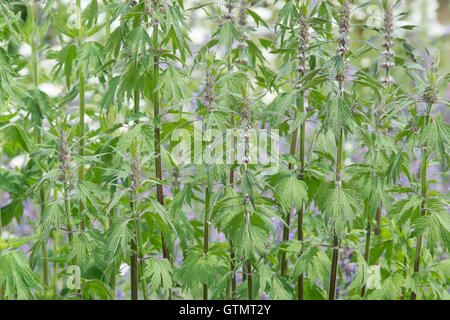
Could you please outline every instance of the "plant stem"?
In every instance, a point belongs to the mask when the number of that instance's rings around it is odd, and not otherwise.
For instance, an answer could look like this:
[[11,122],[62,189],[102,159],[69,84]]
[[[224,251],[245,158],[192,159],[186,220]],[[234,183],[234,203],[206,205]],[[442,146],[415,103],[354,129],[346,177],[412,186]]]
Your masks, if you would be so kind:
[[231,238],[229,242],[230,244],[230,257],[231,281],[231,299],[234,300],[236,299],[236,289],[237,285],[235,271],[234,273],[235,267],[235,257],[233,249],[233,244]]
[[136,209],[136,205],[134,203],[133,208],[133,209],[135,216],[136,222],[135,220],[136,235],[135,242],[136,240],[137,250],[137,256],[139,256],[138,272],[137,274],[140,280],[142,288],[143,296],[143,300],[148,300],[148,295],[147,282],[143,277],[144,268],[143,257],[143,250],[142,235],[140,219],[139,215]]
[[[368,218],[366,234],[366,238],[365,249],[364,258],[368,265],[369,263],[370,253],[371,233],[371,217],[369,213]],[[366,291],[366,287],[367,286],[363,285],[360,296],[363,297],[365,296]]]
[[247,276],[248,294],[248,300],[253,300],[253,288],[252,273],[251,264],[249,260],[246,261],[247,269]]
[[[208,223],[210,207],[210,192],[211,192],[209,187],[206,187],[205,196],[205,202],[204,223],[204,233],[203,244],[204,246],[203,251],[205,256],[207,255],[209,247],[209,223]],[[203,300],[207,300],[208,298],[208,289],[206,284],[203,284]]]
[[[34,89],[38,90],[39,84],[38,61],[38,53],[36,47],[37,46],[36,39],[36,34],[34,31],[31,39],[32,59],[32,72]],[[42,254],[43,276],[43,282],[46,288],[49,284],[49,279],[48,254],[45,242],[42,245]],[[41,217],[45,208],[45,191],[43,187],[39,187],[39,196],[38,203],[40,211]],[[36,144],[41,144],[41,132],[39,127],[35,125],[34,131]],[[30,2],[29,11],[29,16],[31,20],[33,25],[37,28],[37,24],[35,20],[35,14],[33,8],[33,6]],[[42,177],[42,172],[40,172],[38,176]]]
[[[85,142],[84,144],[85,112],[85,79],[83,70],[83,66],[80,66],[79,71],[79,100],[80,98],[79,107],[79,125],[78,129],[79,145],[79,155],[82,159],[85,153],[84,148]],[[80,35],[78,46],[80,47],[83,41],[82,27],[82,21],[81,0],[76,0],[77,16],[77,23]],[[79,200],[79,213],[81,216],[80,229],[84,232],[86,224],[86,220],[83,213],[84,209],[84,204]],[[79,168],[79,181],[84,181],[84,166],[82,163]]]
[[[82,68],[80,68],[80,75],[79,82],[80,90],[79,95],[80,99],[79,122],[79,156],[83,158],[85,153],[84,150],[84,137],[85,115],[85,83],[84,74]],[[84,209],[83,201],[79,201],[79,212],[82,216],[80,224],[80,228],[83,232],[85,229],[86,221],[83,213]],[[82,163],[79,168],[79,181],[84,181],[84,166]]]
[[[53,267],[53,292],[55,298],[57,295],[57,280],[58,266],[56,262],[54,262]],[[54,230],[53,235],[53,257],[56,257],[56,254],[58,250],[58,231],[56,230]]]
[[73,240],[72,226],[71,217],[71,212],[69,194],[67,182],[64,182],[64,200],[66,217],[67,229],[69,242],[70,244]]
[[[153,97],[154,119],[157,119],[159,117],[160,107],[160,101],[159,90],[156,90],[159,80],[159,56],[158,49],[159,45],[158,40],[158,24],[155,23],[153,30],[153,44],[155,52],[154,60],[153,75],[153,90],[154,88]],[[158,124],[155,124],[154,134],[155,136],[155,152],[157,156],[155,160],[156,174],[156,178],[162,182],[162,169],[161,150],[160,146],[161,142],[160,129]],[[163,234],[161,231],[161,239],[162,245],[163,257],[171,262],[170,254]],[[156,187],[157,187],[157,199],[160,204],[164,207],[164,197],[162,185],[158,183]],[[168,299],[171,300],[172,298],[172,292],[169,288],[169,294]]]
[[[330,278],[329,291],[329,300],[335,300],[336,283],[338,264],[339,242],[340,244],[339,238],[334,227],[333,234],[333,245],[332,262]],[[343,133],[343,129],[341,128],[339,132],[337,147],[336,164],[336,181],[337,187],[341,188],[341,173],[340,171],[342,159]],[[341,88],[341,82],[340,85]]]
[[374,231],[374,234],[377,236],[381,234],[381,220],[382,208],[383,204],[381,200],[379,208],[377,209],[376,216],[376,223],[377,225]]
[[[427,194],[427,143],[425,142],[422,147],[421,154],[421,164],[420,168],[421,172],[421,191],[422,201],[420,209],[420,215],[421,217],[425,215],[425,211],[424,204]],[[416,246],[414,268],[414,273],[418,273],[420,268],[420,259],[421,249],[423,240],[423,236],[422,234],[417,237]],[[431,104],[428,104],[425,116],[424,128],[426,127],[429,121],[430,116]],[[409,300],[416,300],[417,294],[416,292],[412,292]]]
[[[300,147],[299,145],[300,151],[300,179],[304,181],[304,175],[305,153],[305,140],[306,134],[305,129],[305,125],[303,122],[300,127]],[[298,211],[298,221],[297,226],[298,228],[297,233],[298,239],[302,246],[299,257],[303,252],[303,219],[304,209],[305,203],[304,205],[303,200],[301,206]],[[304,276],[302,273],[298,278],[297,284],[298,286],[298,300],[304,300]],[[300,96],[298,100],[297,99],[297,104],[299,104],[301,112],[305,112],[305,108],[304,91],[300,91]]]
[[[231,299],[234,300],[236,299],[236,289],[237,285],[236,281],[235,266],[234,257],[235,259],[233,244],[231,238],[229,241],[229,247],[231,262],[230,260],[231,282]],[[229,177],[229,181],[231,188],[233,188],[234,180],[234,171],[233,167],[235,159],[234,160],[235,150],[235,138],[233,134],[232,139],[232,165],[230,169]],[[227,68],[229,74],[232,70],[232,55],[229,55]],[[231,114],[231,125],[234,129],[235,123],[234,116],[235,115]],[[229,13],[231,16],[231,6],[229,6]],[[231,0],[229,0],[229,4],[231,4]]]
[[[287,242],[289,239],[289,234],[290,218],[291,214],[292,213],[288,212],[285,219],[285,224],[283,225],[282,240],[283,242]],[[290,151],[290,155],[295,155],[297,140],[298,132],[298,128],[296,128],[293,133],[291,142]],[[286,252],[282,250],[281,257],[281,275],[284,276],[287,274],[287,265]],[[290,162],[288,166],[289,170],[293,169],[292,168],[292,164]]]
[[138,300],[138,267],[137,256],[136,251],[137,253],[136,240],[136,230],[133,239],[131,243],[131,260],[130,267],[131,295],[131,299],[134,300]]

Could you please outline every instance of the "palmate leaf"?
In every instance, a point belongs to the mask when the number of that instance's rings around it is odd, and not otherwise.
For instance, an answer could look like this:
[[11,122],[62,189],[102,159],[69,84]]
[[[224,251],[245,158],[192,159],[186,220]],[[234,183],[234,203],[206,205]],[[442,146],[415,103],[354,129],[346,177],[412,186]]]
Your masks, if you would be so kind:
[[137,27],[129,32],[127,35],[126,42],[126,48],[133,52],[136,56],[140,53],[145,54],[147,49],[147,45],[150,46],[151,44],[151,40],[145,28],[139,27]]
[[193,196],[192,185],[188,183],[184,187],[180,192],[175,195],[175,196],[168,205],[168,209],[170,214],[173,218],[173,223],[180,240],[180,246],[183,252],[188,249],[188,242],[192,238],[194,231],[190,222],[182,209],[185,203],[190,206],[192,206],[191,201],[191,196]]
[[170,65],[162,74],[157,86],[154,90],[162,90],[162,97],[166,103],[179,103],[188,97],[188,90],[186,86],[186,83],[189,78],[185,73],[178,68],[172,65]]
[[348,189],[344,189],[341,187],[337,186],[333,188],[326,190],[323,195],[322,195],[318,204],[319,209],[327,215],[327,217],[331,217],[336,231],[339,235],[343,230],[347,221],[351,224],[356,217],[357,208],[362,208],[363,206],[360,199],[354,194],[353,190]]
[[0,190],[5,191],[6,191],[11,194],[17,195],[21,193],[23,190],[23,181],[22,174],[16,171],[4,168],[0,168]]
[[232,220],[238,215],[242,212],[240,195],[231,187],[227,186],[224,191],[223,197],[222,198],[213,209],[213,214],[212,218],[215,223],[215,226],[221,231],[228,233],[230,229]]
[[92,237],[90,236],[89,232],[81,232],[83,233],[76,234],[73,239],[69,244],[69,249],[70,249],[68,257],[68,261],[72,261],[73,258],[77,265],[83,266],[87,264],[92,256],[92,252],[96,249],[97,245]]
[[388,167],[385,174],[387,181],[390,181],[395,184],[399,178],[403,166],[409,167],[408,166],[409,158],[406,152],[399,151],[398,153],[393,156],[393,158]]
[[46,206],[40,219],[41,233],[40,235],[45,243],[46,243],[50,233],[54,228],[58,230],[60,226],[63,222],[65,213],[63,209],[59,203],[53,202]]
[[57,56],[57,63],[54,69],[55,73],[58,74],[62,71],[60,70],[63,69],[63,74],[66,79],[66,84],[69,89],[71,88],[71,84],[72,70],[74,62],[77,56],[77,49],[75,45],[72,44],[62,48],[59,52]]
[[51,108],[50,105],[50,101],[49,97],[45,93],[37,89],[33,89],[28,91],[29,96],[24,99],[29,111],[31,112],[32,117],[32,121],[35,125],[39,127],[42,125],[42,121],[44,117],[44,115],[48,115]]
[[130,246],[130,241],[132,237],[132,232],[131,227],[129,224],[129,220],[123,220],[121,221],[114,222],[107,232],[104,251],[105,253],[106,261],[111,262],[115,260],[127,257],[129,252]]
[[224,47],[228,54],[232,49],[232,45],[234,40],[238,40],[240,36],[239,32],[236,28],[234,24],[235,23],[227,22],[219,29],[215,35],[218,39],[218,46],[220,47]]
[[102,68],[104,59],[106,55],[104,48],[101,44],[93,41],[89,41],[84,43],[80,46],[76,60],[78,67],[82,66],[84,73],[85,77],[97,76],[101,82],[104,82],[104,78]]
[[82,296],[91,299],[96,299],[107,300],[111,298],[111,289],[103,282],[98,279],[93,279],[87,281],[83,283]]
[[267,105],[265,112],[267,115],[269,122],[270,120],[271,125],[276,126],[280,125],[282,121],[284,121],[287,112],[292,109],[295,104],[295,97],[293,93],[279,93],[274,99],[271,103]]
[[96,185],[88,181],[78,181],[77,183],[77,187],[78,195],[83,204],[84,204],[85,208],[87,208],[89,204],[95,209],[97,213],[100,213],[101,211],[100,205],[99,198],[101,194],[100,191]]
[[287,282],[285,278],[281,278],[280,276],[274,276],[272,280],[272,284],[271,287],[269,294],[270,294],[270,298],[274,300],[291,300],[293,297],[293,289]]
[[322,126],[322,130],[325,131],[332,130],[336,137],[337,137],[342,127],[351,131],[354,125],[353,120],[352,114],[350,108],[344,98],[338,97],[334,97],[324,106],[322,110],[322,114],[325,113],[323,122]]
[[169,27],[168,36],[171,36],[172,44],[174,51],[178,49],[180,50],[181,58],[185,60],[184,50],[185,44],[184,38],[185,36],[185,32],[189,32],[189,28],[185,21],[183,14],[177,6],[167,5],[167,14],[166,16],[167,20],[166,22]]
[[431,119],[431,120],[424,129],[420,139],[420,143],[427,143],[428,150],[435,151],[437,152],[441,165],[444,169],[446,163],[448,166],[449,158],[448,154],[446,151],[450,144],[450,125],[441,120],[442,119],[436,118],[438,119]]
[[236,254],[241,257],[252,260],[256,260],[260,254],[263,254],[266,250],[266,244],[268,244],[269,236],[267,232],[263,229],[259,227],[254,226],[250,224],[245,224],[243,227],[239,228],[233,236],[233,244],[236,248]]
[[150,282],[153,289],[156,290],[160,288],[164,290],[172,288],[173,283],[172,278],[172,267],[170,263],[167,259],[158,260],[154,258],[147,259],[147,262],[143,278],[150,278]]
[[378,300],[382,299],[387,300],[392,300],[399,299],[401,291],[404,281],[403,277],[400,274],[396,273],[384,280],[381,285],[381,288],[374,291],[368,295],[368,299],[372,300]]
[[0,256],[0,288],[4,288],[4,293],[6,298],[11,300],[16,298],[20,300],[29,299],[33,299],[33,290],[41,290],[42,286],[37,275],[33,272],[29,266],[25,256],[21,251],[13,250],[15,251],[10,251]]
[[194,251],[187,255],[184,261],[182,269],[181,277],[184,288],[197,288],[202,283],[208,286],[213,286],[218,278],[226,273],[228,269],[228,266],[223,259],[211,252],[208,252],[205,256],[202,252]]
[[283,178],[281,182],[277,185],[276,190],[279,194],[284,206],[286,210],[290,210],[294,205],[298,208],[300,208],[303,202],[307,203],[308,199],[307,186],[305,182],[298,179],[295,175],[290,175],[292,176]]
[[3,104],[3,101],[7,101],[11,96],[15,96],[17,93],[16,86],[17,86],[14,82],[14,78],[16,75],[16,73],[12,67],[13,61],[10,55],[2,48],[0,48],[0,100]]
[[434,254],[434,249],[438,246],[437,241],[440,241],[442,248],[446,251],[450,251],[450,219],[446,211],[439,212],[432,212],[430,216],[422,216],[418,218],[415,222],[414,227],[414,232],[411,234],[414,236],[424,235],[427,239],[426,244],[432,254]]
[[311,247],[304,251],[301,255],[296,261],[294,265],[293,273],[294,277],[298,277],[302,274],[308,273],[311,267],[313,259],[316,253],[317,249],[313,247]]
[[113,77],[110,81],[108,81],[109,86],[104,96],[103,97],[101,104],[102,109],[106,109],[108,113],[112,105],[115,104],[117,105],[119,110],[120,110],[124,100],[125,94],[124,92],[120,92],[117,90],[120,82],[121,81],[121,77],[119,76],[115,76],[117,77]]
[[369,267],[362,254],[358,253],[357,256],[357,270],[355,278],[353,280],[350,285],[348,289],[349,291],[354,289],[358,290],[364,285],[365,285],[367,280],[369,271]]
[[413,221],[416,219],[419,213],[419,209],[422,203],[423,199],[418,195],[414,195],[406,199],[403,199],[395,203],[392,207],[392,212],[398,220],[398,224],[401,226],[410,219]]
[[14,199],[12,202],[0,208],[1,221],[1,225],[0,227],[5,227],[13,220],[14,216],[19,223],[20,219],[23,215],[23,211],[24,209],[22,201],[20,199],[18,200]]

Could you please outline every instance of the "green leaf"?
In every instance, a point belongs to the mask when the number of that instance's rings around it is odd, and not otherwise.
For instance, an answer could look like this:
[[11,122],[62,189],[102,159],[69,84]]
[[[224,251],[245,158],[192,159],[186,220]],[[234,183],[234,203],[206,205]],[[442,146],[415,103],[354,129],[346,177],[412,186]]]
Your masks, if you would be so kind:
[[325,117],[323,121],[322,128],[325,132],[331,129],[337,138],[342,127],[351,131],[353,127],[353,119],[352,114],[350,108],[345,100],[340,97],[337,97],[330,100],[323,108],[321,113],[325,113]]
[[223,260],[213,253],[209,252],[205,255],[201,252],[193,251],[186,256],[183,265],[181,277],[184,288],[196,288],[202,283],[212,287],[217,280],[217,278],[226,273],[228,269],[228,265]]
[[247,258],[247,259],[256,260],[259,254],[263,254],[266,250],[265,246],[268,242],[269,235],[267,233],[264,229],[248,224],[243,225],[233,237],[233,243],[236,247],[236,254],[239,256]]
[[171,273],[172,275],[172,267],[170,263],[167,259],[158,260],[154,258],[150,258],[147,262],[143,278],[151,278],[150,281],[151,285],[154,290],[160,289],[160,288],[164,290],[172,288],[173,283]]
[[276,190],[279,194],[283,203],[283,206],[289,211],[294,205],[298,208],[302,207],[302,203],[307,203],[308,199],[307,186],[305,182],[299,179],[294,175],[285,178],[277,185]]
[[428,150],[435,151],[437,152],[442,167],[445,168],[445,162],[448,166],[448,153],[446,150],[450,144],[450,125],[444,122],[439,119],[432,119],[424,129],[420,139],[420,143],[426,143]]
[[188,97],[188,91],[186,85],[186,81],[188,80],[188,76],[178,68],[172,65],[170,65],[162,74],[157,86],[155,90],[162,90],[162,96],[167,103],[179,103],[183,100]]
[[16,251],[10,251],[0,257],[0,288],[4,288],[5,298],[13,300],[14,299],[24,300],[27,299],[33,299],[33,290],[42,290],[42,285],[37,275],[30,268],[24,254],[20,251],[14,250]]
[[111,227],[108,229],[106,238],[104,251],[105,253],[106,261],[111,262],[115,260],[113,259],[118,259],[127,257],[130,249],[130,242],[132,237],[132,233],[131,228],[129,225],[129,220],[124,220],[113,223]]
[[352,190],[348,189],[343,189],[342,187],[336,186],[335,188],[329,189],[321,196],[321,200],[318,204],[320,210],[333,220],[336,231],[339,235],[344,229],[345,225],[347,221],[351,224],[356,217],[356,212],[358,208],[363,208],[362,203],[360,203],[360,199],[356,196]]

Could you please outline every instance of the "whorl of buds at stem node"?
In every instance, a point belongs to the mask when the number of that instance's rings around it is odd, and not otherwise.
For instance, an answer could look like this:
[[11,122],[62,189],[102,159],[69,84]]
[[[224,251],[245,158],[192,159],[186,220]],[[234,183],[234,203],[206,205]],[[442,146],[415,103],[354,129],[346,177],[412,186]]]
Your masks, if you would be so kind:
[[230,12],[234,7],[234,3],[233,5],[232,1],[230,1],[226,3],[225,6]]
[[339,33],[342,34],[348,34],[350,29],[350,0],[344,0],[342,4],[340,9],[339,20]]
[[205,88],[205,98],[207,105],[207,107],[208,111],[212,111],[214,109],[215,95],[215,82],[212,70],[208,69],[207,74]]
[[250,122],[250,118],[251,116],[249,106],[249,102],[247,98],[244,98],[243,103],[242,115],[243,121],[244,121],[248,124]]
[[[139,156],[140,155],[136,154],[132,156],[131,162],[131,166],[129,175],[130,183],[130,188],[132,191],[137,191],[140,186],[140,176],[141,172],[140,167],[141,169]],[[134,197],[134,196],[135,195],[131,196]]]
[[437,103],[439,99],[438,96],[437,92],[435,87],[431,86],[430,86],[425,89],[425,90],[422,97],[423,97],[424,102],[428,104],[428,105],[432,105]]
[[389,75],[390,70],[396,65],[393,61],[394,53],[392,49],[394,45],[393,38],[393,18],[394,18],[392,6],[388,0],[384,14],[384,20],[383,24],[384,34],[384,41],[382,45],[384,49],[383,54],[384,60],[381,66],[385,71],[387,76],[381,79],[382,84],[390,85],[394,83],[393,79]]
[[239,43],[237,47],[239,50],[242,50],[246,48],[248,46],[244,43]]
[[239,9],[238,20],[238,24],[241,26],[245,26],[248,24],[247,21],[247,12],[248,8],[247,4],[247,0],[242,0],[242,1],[241,5]]
[[344,82],[345,80],[345,76],[344,72],[340,71],[336,74],[336,80],[339,82]]
[[347,39],[347,35],[350,30],[350,0],[344,0],[341,6],[339,16],[339,36],[337,39],[338,47],[336,51],[339,56],[345,56],[349,50],[349,45]]
[[242,58],[237,58],[235,61],[237,62],[235,63],[248,64],[248,60],[249,59],[245,58],[240,59]]
[[58,160],[60,164],[59,169],[61,170],[61,174],[58,179],[62,182],[69,182],[69,181],[71,177],[70,171],[71,165],[70,163],[71,157],[70,149],[68,144],[67,135],[65,131],[61,130],[60,133],[59,137],[58,154]]
[[309,38],[309,24],[301,13],[298,17],[299,29],[298,40],[299,42],[297,58],[298,60],[298,64],[297,68],[298,76],[297,75],[298,82],[295,89],[300,90],[302,86],[300,82],[300,78],[310,70],[308,62],[309,60],[309,55],[304,51],[308,48]]

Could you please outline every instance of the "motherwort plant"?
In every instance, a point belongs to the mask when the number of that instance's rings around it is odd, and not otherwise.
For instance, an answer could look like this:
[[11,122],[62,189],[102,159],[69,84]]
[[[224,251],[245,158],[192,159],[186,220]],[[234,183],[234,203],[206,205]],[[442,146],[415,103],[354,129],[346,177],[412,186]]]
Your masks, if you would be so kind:
[[[423,39],[401,9],[403,1],[364,2],[359,0],[280,1],[86,0],[56,1],[2,0],[0,10],[0,299],[330,299],[448,299],[450,231],[447,193],[450,128],[445,110],[449,76],[441,73],[449,67],[422,45]],[[372,25],[373,9],[380,9],[381,25]]]

